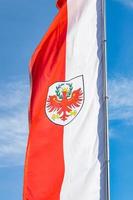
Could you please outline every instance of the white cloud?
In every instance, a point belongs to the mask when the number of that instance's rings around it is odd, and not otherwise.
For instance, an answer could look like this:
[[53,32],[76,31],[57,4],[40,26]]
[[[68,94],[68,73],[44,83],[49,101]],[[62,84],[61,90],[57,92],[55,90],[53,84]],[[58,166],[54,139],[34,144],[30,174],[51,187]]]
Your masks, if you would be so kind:
[[27,109],[28,101],[29,85],[24,82],[19,81],[15,82],[11,82],[7,84],[1,84],[0,89],[1,92],[0,97],[0,164],[1,166],[10,165],[18,165],[23,164],[24,159],[24,155],[26,144],[28,129]]
[[114,0],[121,3],[122,3],[122,4],[131,8],[133,8],[133,0]]
[[[16,107],[21,104],[25,104],[26,102],[24,96],[25,93],[28,88],[28,85],[24,82],[20,81],[14,82],[14,81],[7,84],[3,83],[2,83],[0,87],[1,92],[0,95],[0,109],[3,108],[9,109],[15,107]],[[27,93],[26,96],[27,98]]]
[[112,139],[120,139],[121,138],[121,134],[120,134],[117,132],[119,131],[114,128],[110,128],[109,131],[109,138]]
[[109,93],[110,99],[109,103],[110,107],[110,119],[113,120],[119,119],[120,120],[125,120],[127,121],[132,120],[133,116],[133,79],[131,79],[120,77],[122,78],[116,78],[112,80],[109,81]]

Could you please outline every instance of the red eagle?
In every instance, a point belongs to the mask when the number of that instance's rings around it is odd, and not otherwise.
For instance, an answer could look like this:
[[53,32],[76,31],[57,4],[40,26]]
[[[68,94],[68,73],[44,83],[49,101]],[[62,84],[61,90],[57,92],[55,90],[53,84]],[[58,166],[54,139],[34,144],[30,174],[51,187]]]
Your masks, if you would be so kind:
[[78,107],[80,106],[83,100],[83,93],[81,89],[81,88],[78,89],[73,91],[70,98],[69,96],[68,98],[67,93],[67,91],[62,91],[62,99],[59,99],[56,95],[50,96],[48,98],[47,103],[47,107],[49,111],[50,112],[57,111],[57,115],[58,114],[60,115],[60,119],[64,121],[68,119],[67,118],[71,115],[68,113],[72,112],[73,108]]

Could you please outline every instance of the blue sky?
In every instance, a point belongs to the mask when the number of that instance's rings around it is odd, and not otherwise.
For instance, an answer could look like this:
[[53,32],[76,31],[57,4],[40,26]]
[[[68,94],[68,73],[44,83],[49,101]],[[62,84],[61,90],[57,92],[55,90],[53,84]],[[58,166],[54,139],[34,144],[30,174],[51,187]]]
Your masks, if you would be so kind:
[[[28,65],[31,54],[47,29],[50,23],[57,12],[54,0],[0,0],[0,77],[0,200],[22,200],[23,167],[25,148],[28,130],[27,125],[27,112],[29,89]],[[107,32],[108,72],[108,76],[110,103],[109,107],[110,151],[110,160],[111,166],[110,170],[111,176],[111,200],[131,200],[133,195],[132,187],[133,183],[133,106],[133,37],[133,0],[107,0]]]

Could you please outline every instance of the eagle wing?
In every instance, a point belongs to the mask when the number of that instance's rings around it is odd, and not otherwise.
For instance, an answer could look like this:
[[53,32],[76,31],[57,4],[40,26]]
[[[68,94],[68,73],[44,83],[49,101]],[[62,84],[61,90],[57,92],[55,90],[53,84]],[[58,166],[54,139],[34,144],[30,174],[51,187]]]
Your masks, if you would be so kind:
[[49,112],[55,111],[59,111],[61,108],[61,103],[62,101],[57,99],[57,96],[53,95],[54,96],[49,96],[48,100],[47,101],[47,107],[49,110]]
[[79,107],[83,100],[83,93],[80,87],[79,89],[78,89],[74,91],[73,91],[72,95],[70,99],[68,99],[68,104],[66,105],[70,108]]

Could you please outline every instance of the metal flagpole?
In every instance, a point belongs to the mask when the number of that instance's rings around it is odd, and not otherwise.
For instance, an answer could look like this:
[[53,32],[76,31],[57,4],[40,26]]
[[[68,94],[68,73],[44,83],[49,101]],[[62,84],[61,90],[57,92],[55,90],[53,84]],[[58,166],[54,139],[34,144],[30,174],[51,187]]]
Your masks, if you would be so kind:
[[103,69],[104,85],[104,103],[104,109],[105,127],[104,132],[105,130],[105,160],[106,176],[106,200],[110,200],[110,169],[109,152],[109,136],[108,119],[108,101],[109,99],[107,89],[107,47],[106,30],[106,0],[102,0],[102,16],[103,32]]

